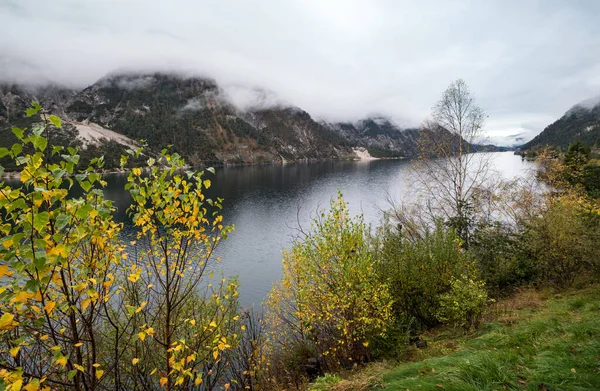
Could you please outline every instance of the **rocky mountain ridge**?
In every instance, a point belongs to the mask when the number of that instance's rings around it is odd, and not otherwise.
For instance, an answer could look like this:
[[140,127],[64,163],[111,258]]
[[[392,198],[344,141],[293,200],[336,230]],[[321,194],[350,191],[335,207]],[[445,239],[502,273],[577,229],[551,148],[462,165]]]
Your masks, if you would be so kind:
[[240,108],[234,105],[223,89],[212,79],[155,73],[150,74],[121,74],[108,76],[81,91],[75,91],[54,86],[32,89],[16,86],[1,86],[0,91],[0,127],[5,124],[3,132],[7,131],[7,124],[18,123],[24,118],[22,114],[34,96],[48,110],[79,130],[83,146],[91,143],[100,144],[102,137],[129,146],[133,141],[145,140],[150,148],[161,149],[169,145],[193,164],[234,164],[293,161],[319,159],[347,159],[356,157],[352,148],[364,147],[375,157],[414,157],[419,129],[401,129],[387,118],[369,118],[353,123],[334,123],[314,120],[305,110],[287,105],[276,105]]

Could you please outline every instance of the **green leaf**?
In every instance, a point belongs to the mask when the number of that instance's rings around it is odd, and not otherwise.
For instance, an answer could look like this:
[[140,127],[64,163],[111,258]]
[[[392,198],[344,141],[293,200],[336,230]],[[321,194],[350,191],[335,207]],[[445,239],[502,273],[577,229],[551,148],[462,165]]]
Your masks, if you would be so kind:
[[42,136],[32,136],[31,138],[34,146],[38,149],[38,150],[43,151],[46,149],[48,141],[47,140],[47,139]]
[[10,151],[6,148],[2,147],[1,149],[0,147],[0,158],[2,158],[10,154]]
[[52,155],[59,153],[64,149],[62,146],[53,146],[52,153]]
[[39,286],[39,281],[34,279],[30,280],[29,279],[25,285],[24,290],[27,291],[34,292],[38,290]]
[[210,167],[206,168],[206,171],[210,172],[214,175],[215,173],[215,169],[213,167]]
[[52,170],[52,174],[55,180],[60,178],[63,177],[66,173],[67,172],[63,169],[54,169],[56,170]]
[[27,108],[26,111],[26,116],[29,117],[30,117],[38,113],[38,110],[37,110],[33,108]]
[[61,214],[57,216],[56,221],[56,229],[60,231],[61,230],[66,227],[69,221],[69,219],[68,215],[64,214]]
[[87,204],[86,204],[77,210],[76,215],[77,218],[82,219],[93,209],[91,205]]
[[80,182],[80,185],[85,192],[87,193],[92,188],[92,184],[88,181],[84,181]]
[[45,128],[43,125],[39,124],[35,124],[32,128],[32,132],[34,136],[41,136],[43,133],[45,129]]
[[50,117],[49,115],[49,120],[55,127],[60,128],[62,127],[61,119],[55,115],[51,115]]
[[49,220],[49,213],[47,212],[43,212],[36,214],[34,217],[34,228],[38,231],[42,231]]
[[22,151],[22,144],[13,144],[11,148],[11,150],[13,154],[13,156],[20,154]]
[[20,140],[22,140],[24,133],[24,129],[19,128],[15,127],[14,127],[11,129],[14,135]]

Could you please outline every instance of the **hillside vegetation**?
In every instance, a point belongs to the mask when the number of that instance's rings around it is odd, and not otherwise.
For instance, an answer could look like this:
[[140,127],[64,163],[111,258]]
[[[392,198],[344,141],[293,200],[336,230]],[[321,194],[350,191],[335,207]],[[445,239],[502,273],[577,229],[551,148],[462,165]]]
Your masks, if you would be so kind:
[[542,132],[533,139],[521,147],[522,150],[540,149],[548,145],[552,147],[565,149],[573,143],[578,141],[590,146],[595,146],[600,144],[600,99],[592,101],[584,102],[574,106],[569,110],[559,119],[545,128]]

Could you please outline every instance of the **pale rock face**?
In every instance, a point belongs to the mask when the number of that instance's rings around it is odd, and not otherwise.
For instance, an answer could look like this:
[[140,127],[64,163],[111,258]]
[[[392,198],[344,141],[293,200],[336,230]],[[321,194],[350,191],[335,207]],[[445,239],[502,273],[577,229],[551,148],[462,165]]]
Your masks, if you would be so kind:
[[86,122],[78,122],[74,121],[72,123],[78,131],[80,139],[86,144],[100,145],[102,139],[115,141],[125,146],[132,148],[138,146],[137,142],[123,135],[94,123]]

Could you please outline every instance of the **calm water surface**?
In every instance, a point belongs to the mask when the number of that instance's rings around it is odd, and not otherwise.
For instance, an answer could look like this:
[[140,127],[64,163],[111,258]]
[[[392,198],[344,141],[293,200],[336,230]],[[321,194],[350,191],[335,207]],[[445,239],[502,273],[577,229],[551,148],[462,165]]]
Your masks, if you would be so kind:
[[[311,220],[318,208],[326,208],[339,189],[349,203],[349,210],[354,214],[363,214],[366,222],[376,226],[380,222],[382,211],[390,207],[388,199],[402,200],[410,196],[410,162],[399,160],[374,160],[372,161],[336,162],[237,167],[217,169],[215,176],[211,178],[213,185],[208,195],[212,197],[221,196],[224,200],[223,213],[225,224],[233,224],[236,228],[221,245],[217,255],[223,258],[219,266],[226,276],[238,274],[240,282],[240,298],[243,305],[261,304],[273,283],[282,276],[281,262],[283,249],[288,248],[299,224],[308,229]],[[533,163],[525,162],[511,152],[493,153],[493,166],[505,179],[524,175],[533,168]],[[105,177],[108,183],[104,196],[113,200],[118,208],[117,218],[125,222],[131,232],[125,213],[131,199],[124,189],[127,176],[118,174]]]

